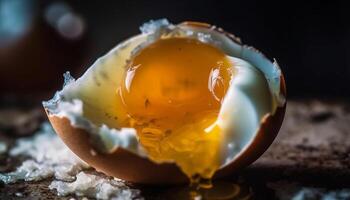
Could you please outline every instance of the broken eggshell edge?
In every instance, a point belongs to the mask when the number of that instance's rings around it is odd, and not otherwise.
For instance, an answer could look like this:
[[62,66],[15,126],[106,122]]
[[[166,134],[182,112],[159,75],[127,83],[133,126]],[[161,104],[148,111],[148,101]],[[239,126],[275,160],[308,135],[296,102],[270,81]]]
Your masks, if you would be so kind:
[[[65,115],[58,115],[50,113],[50,106],[44,104],[45,109],[51,123],[58,134],[71,150],[81,158],[95,168],[109,175],[133,182],[151,184],[165,184],[186,182],[187,178],[175,164],[171,163],[155,163],[144,157],[140,156],[144,153],[142,149],[137,148],[138,145],[132,132],[125,136],[128,142],[120,145],[118,148],[109,153],[99,153],[94,151],[93,141],[91,141],[91,131],[84,126],[80,127],[76,125],[83,122],[74,123],[74,119],[65,117]],[[258,131],[248,144],[235,156],[233,160],[218,170],[213,178],[225,176],[247,166],[258,158],[269,147],[276,136],[282,123],[286,107],[286,103],[282,99],[278,104],[277,109],[272,113],[268,114],[260,121],[261,125]],[[279,69],[277,63],[272,63],[264,56],[253,48],[241,45],[240,40],[218,28],[205,24],[199,23],[187,22],[182,25],[210,29],[218,32],[224,34],[240,47],[245,54],[255,54],[255,61],[261,59],[265,62],[269,62],[269,65],[273,65]],[[285,84],[282,72],[279,81],[280,85],[279,92],[283,99],[286,94]],[[252,57],[248,57],[247,61],[251,62]],[[130,148],[129,145],[136,145],[135,148]],[[70,109],[74,113],[74,106]],[[128,147],[128,151],[122,147]],[[134,149],[134,152],[129,150]],[[87,125],[89,122],[85,122]]]

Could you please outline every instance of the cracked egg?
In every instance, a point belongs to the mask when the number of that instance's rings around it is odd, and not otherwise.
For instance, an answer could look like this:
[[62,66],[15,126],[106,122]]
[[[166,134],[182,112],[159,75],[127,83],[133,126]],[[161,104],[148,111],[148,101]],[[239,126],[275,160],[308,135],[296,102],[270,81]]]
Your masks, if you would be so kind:
[[64,87],[50,100],[43,103],[49,119],[57,133],[72,151],[93,167],[109,175],[133,182],[149,184],[174,183],[203,180],[209,180],[213,177],[222,177],[233,173],[255,161],[270,145],[278,132],[283,120],[286,104],[285,98],[286,92],[282,73],[276,61],[272,62],[254,48],[243,45],[239,39],[219,28],[207,24],[195,22],[186,22],[175,25],[164,19],[146,23],[140,28],[142,33],[123,41],[104,56],[100,58],[87,70],[83,76],[76,80],[66,73]]

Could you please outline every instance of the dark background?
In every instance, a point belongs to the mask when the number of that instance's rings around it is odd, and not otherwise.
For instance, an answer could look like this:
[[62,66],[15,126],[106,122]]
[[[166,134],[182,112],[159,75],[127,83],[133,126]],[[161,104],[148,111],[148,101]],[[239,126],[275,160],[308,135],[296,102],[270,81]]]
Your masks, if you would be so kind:
[[[20,94],[36,91],[56,90],[62,82],[61,73],[70,69],[77,78],[91,65],[94,60],[105,53],[121,41],[131,36],[139,33],[138,27],[143,23],[152,19],[165,18],[174,23],[178,23],[186,20],[207,22],[219,26],[241,38],[244,43],[255,47],[271,58],[276,58],[285,74],[289,97],[314,97],[327,98],[350,97],[350,91],[348,81],[350,77],[350,8],[345,1],[273,1],[246,0],[216,1],[212,0],[192,1],[143,1],[129,0],[107,1],[43,1],[27,0],[36,6],[34,10],[37,27],[47,38],[42,37],[41,43],[50,44],[45,46],[44,51],[51,55],[35,54],[35,44],[25,52],[19,52],[15,61],[10,60],[6,63],[16,62],[26,54],[33,54],[35,55],[25,58],[25,64],[15,64],[22,67],[11,73],[0,71],[0,78],[11,76],[15,77],[22,72],[22,68],[29,68],[33,59],[37,59],[36,66],[42,65],[38,73],[26,73],[27,75],[15,84],[10,81],[2,85],[3,92]],[[64,2],[71,7],[73,12],[84,21],[84,32],[79,38],[71,39],[60,38],[52,27],[48,26],[43,18],[46,9],[51,5],[56,2],[60,3]],[[6,64],[0,61],[0,68],[6,68]],[[49,61],[44,61],[46,56],[50,57]],[[26,85],[24,79],[31,79]],[[0,17],[0,23],[6,19]],[[47,81],[38,81],[46,77]],[[41,82],[36,84],[28,84],[32,82]],[[3,4],[7,0],[0,0]],[[59,46],[58,50],[53,50]],[[58,58],[54,57],[61,54]],[[18,85],[13,89],[14,85]]]

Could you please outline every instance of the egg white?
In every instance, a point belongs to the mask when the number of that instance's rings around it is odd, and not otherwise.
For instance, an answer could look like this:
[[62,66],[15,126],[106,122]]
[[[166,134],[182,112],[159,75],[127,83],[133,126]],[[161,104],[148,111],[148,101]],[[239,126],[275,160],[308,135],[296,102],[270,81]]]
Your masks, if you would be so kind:
[[126,64],[131,55],[153,42],[161,38],[176,37],[182,37],[195,38],[203,42],[209,43],[223,50],[228,56],[237,72],[232,78],[231,83],[223,102],[218,118],[217,123],[222,129],[222,166],[231,161],[250,143],[259,128],[261,122],[265,115],[274,113],[278,107],[284,105],[285,99],[280,92],[280,82],[281,72],[276,62],[272,63],[260,53],[252,48],[240,44],[239,40],[234,40],[225,34],[213,29],[189,26],[184,24],[176,26],[167,22],[167,20],[161,20],[148,23],[141,27],[142,33],[121,43],[104,56],[100,58],[87,70],[83,76],[76,81],[66,73],[66,83],[63,89],[57,93],[53,99],[43,103],[49,115],[68,118],[73,126],[87,130],[95,140],[96,148],[104,152],[109,153],[121,147],[143,157],[148,157],[138,141],[136,130],[127,127],[118,129],[111,128],[114,121],[106,116],[106,112],[117,109],[115,92],[121,82]]

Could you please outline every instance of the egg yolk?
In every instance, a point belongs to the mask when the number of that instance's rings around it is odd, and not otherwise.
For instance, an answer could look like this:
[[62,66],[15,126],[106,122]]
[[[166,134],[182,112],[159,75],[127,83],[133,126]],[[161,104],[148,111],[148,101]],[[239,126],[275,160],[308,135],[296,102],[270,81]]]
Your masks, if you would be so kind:
[[131,58],[126,68],[122,83],[117,91],[119,108],[119,116],[124,116],[118,120],[121,127],[132,127],[136,129],[140,142],[151,159],[156,162],[175,162],[190,179],[199,176],[206,179],[211,178],[220,165],[220,129],[215,123],[232,75],[232,65],[228,61],[224,52],[212,45],[201,42],[197,39],[179,38],[159,39],[142,49]]

